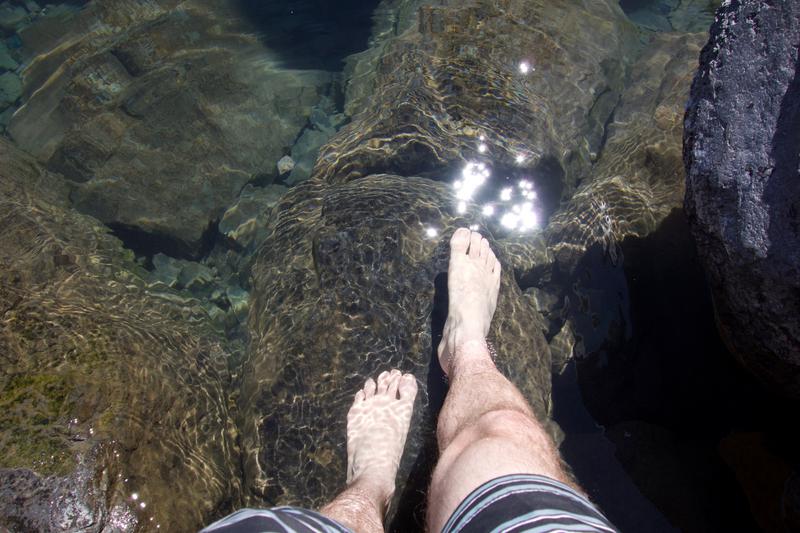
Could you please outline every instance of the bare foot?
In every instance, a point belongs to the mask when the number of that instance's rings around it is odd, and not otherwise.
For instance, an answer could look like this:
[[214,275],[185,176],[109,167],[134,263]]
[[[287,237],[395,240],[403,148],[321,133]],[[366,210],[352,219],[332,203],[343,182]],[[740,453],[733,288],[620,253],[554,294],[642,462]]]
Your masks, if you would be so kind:
[[460,354],[471,343],[478,343],[481,348],[475,352],[482,357],[487,357],[485,340],[496,306],[500,282],[501,266],[491,249],[487,240],[478,233],[465,228],[458,228],[450,241],[451,253],[448,272],[448,316],[444,326],[443,337],[438,347],[439,361],[445,373],[449,374],[457,347]]
[[347,418],[347,443],[348,461],[347,480],[348,486],[357,482],[360,487],[373,491],[378,500],[388,504],[394,492],[396,476],[409,428],[417,386],[416,380],[412,374],[403,374],[398,370],[380,373],[376,382],[370,378],[366,382],[364,388],[356,393],[355,399]]

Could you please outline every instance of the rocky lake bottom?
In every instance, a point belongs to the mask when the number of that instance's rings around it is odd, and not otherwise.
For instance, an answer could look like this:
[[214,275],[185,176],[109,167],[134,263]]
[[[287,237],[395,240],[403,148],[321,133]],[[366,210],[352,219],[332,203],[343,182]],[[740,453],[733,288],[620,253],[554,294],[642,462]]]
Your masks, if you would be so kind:
[[0,531],[194,531],[238,508],[291,504],[319,509],[345,485],[345,414],[363,380],[391,367],[413,373],[421,385],[387,529],[398,532],[423,531],[426,489],[436,460],[435,421],[448,387],[435,356],[447,311],[448,238],[457,227],[469,226],[488,237],[503,266],[500,299],[490,335],[500,369],[517,385],[543,420],[580,484],[622,532],[800,531],[800,439],[794,428],[800,403],[800,178],[799,6],[790,0],[481,0],[257,1],[242,0],[2,0],[0,15]]

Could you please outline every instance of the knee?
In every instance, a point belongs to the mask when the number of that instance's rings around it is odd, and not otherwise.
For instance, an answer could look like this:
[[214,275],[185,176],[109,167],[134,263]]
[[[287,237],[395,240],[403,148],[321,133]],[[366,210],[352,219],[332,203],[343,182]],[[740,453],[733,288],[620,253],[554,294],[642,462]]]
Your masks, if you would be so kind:
[[547,449],[552,447],[552,440],[545,431],[533,417],[521,411],[512,409],[500,409],[484,413],[477,420],[463,428],[448,441],[443,443],[441,432],[439,436],[440,446],[444,458],[456,458],[464,451],[480,443],[497,442],[528,449]]
[[543,429],[530,415],[517,410],[504,409],[487,412],[479,418],[474,428],[481,438],[496,438],[517,440],[522,439],[527,440],[539,440],[548,437]]

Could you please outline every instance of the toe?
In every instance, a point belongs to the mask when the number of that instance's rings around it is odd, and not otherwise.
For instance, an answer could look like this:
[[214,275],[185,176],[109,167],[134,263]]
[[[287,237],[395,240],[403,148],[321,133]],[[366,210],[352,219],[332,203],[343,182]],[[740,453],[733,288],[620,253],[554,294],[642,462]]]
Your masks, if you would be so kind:
[[492,265],[493,263],[494,256],[488,241],[487,239],[483,238],[481,241],[481,249],[480,256],[485,260],[487,265]]
[[471,258],[476,258],[480,257],[480,252],[481,242],[482,236],[476,232],[471,232],[470,239],[469,254]]
[[495,276],[499,279],[501,272],[501,263],[496,259],[495,258],[494,263],[493,269],[492,271]]
[[412,400],[415,398],[417,391],[417,383],[414,375],[410,374],[405,374],[399,381],[398,391],[400,399],[407,399]]
[[376,394],[385,394],[387,390],[388,384],[389,384],[390,372],[384,371],[378,376],[376,390]]
[[354,400],[354,404],[358,404],[364,401],[365,399],[365,395],[364,390],[359,390],[355,395]]
[[470,230],[466,228],[458,228],[453,235],[450,242],[452,252],[456,253],[466,254],[470,243]]
[[368,399],[374,396],[376,389],[376,385],[375,381],[371,378],[366,380],[365,385],[363,390],[365,394],[365,399]]
[[397,398],[397,394],[401,377],[401,373],[397,370],[393,370],[390,375],[388,380],[387,395],[393,399]]

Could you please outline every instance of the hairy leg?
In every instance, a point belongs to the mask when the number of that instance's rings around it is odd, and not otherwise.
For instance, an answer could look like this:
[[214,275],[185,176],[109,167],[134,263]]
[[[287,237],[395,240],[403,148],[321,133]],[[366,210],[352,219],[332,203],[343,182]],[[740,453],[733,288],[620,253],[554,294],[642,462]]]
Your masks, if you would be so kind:
[[486,241],[478,234],[465,229],[458,229],[452,238],[448,285],[450,307],[442,342],[439,347],[439,359],[450,380],[450,388],[439,418],[437,433],[440,452],[440,458],[434,473],[429,496],[428,526],[431,531],[439,531],[462,500],[471,492],[487,481],[508,474],[539,474],[574,485],[563,468],[555,445],[520,392],[496,368],[491,358],[485,339],[495,309],[500,276],[500,265]]

